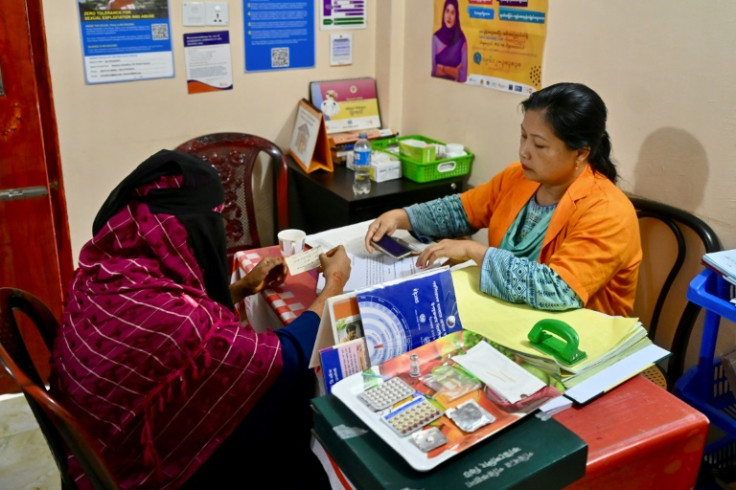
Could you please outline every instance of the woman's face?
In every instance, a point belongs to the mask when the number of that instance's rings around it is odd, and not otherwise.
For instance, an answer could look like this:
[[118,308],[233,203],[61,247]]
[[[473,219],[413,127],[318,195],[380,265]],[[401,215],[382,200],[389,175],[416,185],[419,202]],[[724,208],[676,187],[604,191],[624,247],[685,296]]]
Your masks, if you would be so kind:
[[444,22],[446,27],[450,28],[454,27],[456,21],[456,17],[457,13],[454,4],[447,4],[444,11]]
[[561,186],[565,187],[572,183],[579,174],[582,168],[582,164],[586,161],[588,153],[587,149],[577,150],[572,150],[560,139],[556,136],[553,129],[544,116],[544,111],[528,110],[525,114],[521,126],[521,132],[519,154],[525,177],[546,186]]

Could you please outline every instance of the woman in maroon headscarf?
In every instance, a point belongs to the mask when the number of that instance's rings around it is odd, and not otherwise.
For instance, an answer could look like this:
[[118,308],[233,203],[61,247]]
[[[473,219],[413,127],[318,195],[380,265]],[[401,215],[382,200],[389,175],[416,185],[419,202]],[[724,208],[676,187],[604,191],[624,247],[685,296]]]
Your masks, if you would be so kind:
[[467,78],[467,42],[460,25],[458,0],[446,0],[443,8],[442,25],[434,34],[432,40],[432,76],[447,78],[460,82],[465,82]]
[[[53,349],[51,392],[81,420],[124,488],[218,487],[262,476],[275,486],[312,482],[318,487],[329,485],[323,470],[309,448],[311,420],[309,400],[314,393],[314,375],[307,367],[326,297],[341,293],[350,273],[350,262],[342,246],[319,257],[328,283],[314,304],[296,320],[280,330],[258,333],[240,324],[231,304],[285,278],[284,262],[279,258],[266,258],[245,278],[229,287],[223,220],[219,213],[224,197],[222,185],[213,167],[190,155],[162,150],[141,164],[112,193],[99,212],[93,226],[94,238],[83,247],[67,300],[63,323]],[[68,459],[80,489],[92,487],[72,455]]]

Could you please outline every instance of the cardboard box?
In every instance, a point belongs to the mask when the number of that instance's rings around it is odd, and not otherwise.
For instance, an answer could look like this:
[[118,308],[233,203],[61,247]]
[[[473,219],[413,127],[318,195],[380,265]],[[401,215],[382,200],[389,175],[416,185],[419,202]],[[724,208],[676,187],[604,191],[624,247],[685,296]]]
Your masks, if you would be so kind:
[[422,163],[428,163],[435,160],[436,156],[437,145],[434,143],[423,141],[419,139],[409,138],[410,139],[399,140],[399,144],[400,154]]
[[373,151],[371,161],[371,179],[375,182],[380,182],[397,179],[402,177],[402,168],[401,161],[395,156],[382,151]]
[[348,145],[347,149],[352,149],[352,144],[356,142],[361,132],[365,132],[369,141],[386,138],[395,137],[398,133],[392,129],[387,128],[362,131],[350,131],[332,134],[328,138],[329,147],[333,148]]

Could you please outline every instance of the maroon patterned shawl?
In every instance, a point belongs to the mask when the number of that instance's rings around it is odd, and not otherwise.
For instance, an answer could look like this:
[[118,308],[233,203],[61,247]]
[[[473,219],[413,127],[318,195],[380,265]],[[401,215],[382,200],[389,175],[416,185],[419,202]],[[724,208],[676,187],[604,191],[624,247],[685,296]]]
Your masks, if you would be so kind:
[[[51,391],[61,402],[80,418],[125,488],[164,488],[177,486],[189,478],[242,420],[281,372],[282,364],[279,340],[272,332],[257,334],[249,327],[242,327],[233,311],[211,297],[191,241],[192,225],[186,226],[187,217],[150,211],[157,208],[144,197],[163,189],[186,192],[189,186],[202,184],[202,179],[188,179],[187,166],[204,171],[204,180],[211,179],[210,166],[179,153],[163,151],[142,164],[166,169],[128,195],[118,192],[118,202],[127,202],[120,210],[113,207],[112,216],[97,220],[95,237],[83,247],[69,293],[61,331],[54,348]],[[69,461],[82,488],[91,486],[72,456]]]

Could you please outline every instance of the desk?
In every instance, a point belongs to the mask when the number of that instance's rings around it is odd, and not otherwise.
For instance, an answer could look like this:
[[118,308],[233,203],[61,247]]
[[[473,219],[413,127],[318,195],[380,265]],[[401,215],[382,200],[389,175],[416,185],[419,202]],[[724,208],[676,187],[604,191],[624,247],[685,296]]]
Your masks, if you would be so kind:
[[[709,422],[704,415],[641,376],[637,376],[603,396],[581,407],[575,407],[553,416],[585,441],[589,446],[585,477],[569,487],[574,489],[603,488],[692,488],[696,480],[704,448]],[[315,277],[306,273],[295,277],[290,276],[279,291],[266,292],[269,301],[277,311],[281,300],[289,303],[290,313],[296,316],[308,306],[314,298]],[[249,252],[252,261],[261,254],[272,254],[274,247]]]
[[386,211],[460,192],[466,189],[468,175],[424,183],[417,183],[404,178],[378,183],[372,182],[371,192],[363,196],[355,196],[352,190],[353,172],[342,165],[336,165],[333,173],[320,170],[308,174],[289,156],[287,160],[289,168],[289,215],[291,227],[306,230],[310,234],[374,218]]

